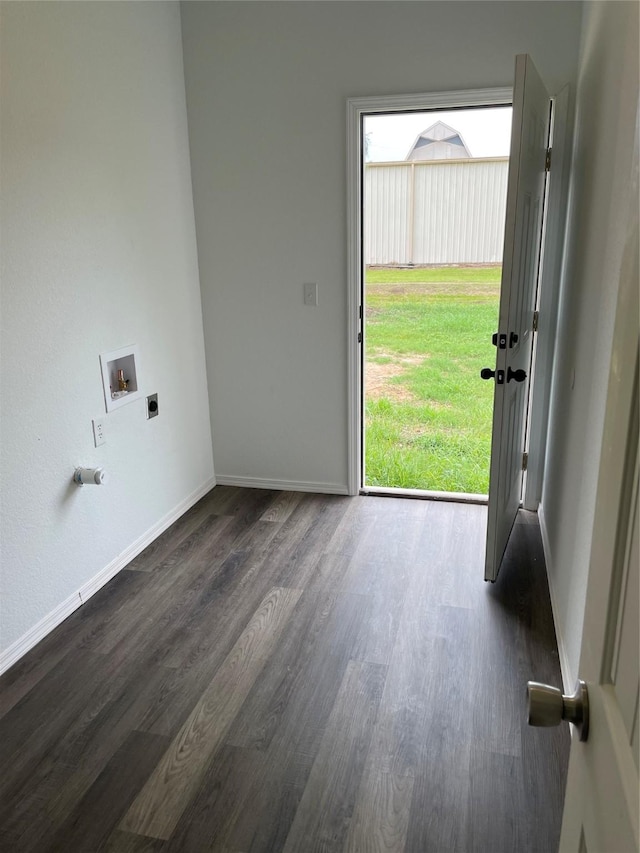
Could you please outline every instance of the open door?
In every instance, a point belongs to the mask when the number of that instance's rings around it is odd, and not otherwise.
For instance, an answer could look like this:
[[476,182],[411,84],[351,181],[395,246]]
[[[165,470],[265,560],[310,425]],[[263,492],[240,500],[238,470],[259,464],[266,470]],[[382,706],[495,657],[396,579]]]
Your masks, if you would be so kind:
[[550,98],[530,58],[519,54],[516,58],[513,104],[513,114],[498,332],[494,339],[497,348],[496,371],[482,370],[482,379],[495,378],[485,573],[485,580],[495,582],[520,503],[523,466],[524,436],[528,395],[528,375],[530,371],[546,177],[550,116]]
[[579,670],[577,675],[587,683],[589,707],[589,730],[587,742],[581,742],[573,731],[560,849],[564,853],[584,851],[638,851],[640,843],[638,799],[640,754],[639,725],[640,672],[638,655],[639,641],[639,559],[640,545],[638,444],[639,440],[638,357],[639,336],[638,251],[638,134],[636,130],[633,173],[631,179],[629,226],[622,257],[605,418],[591,546]]

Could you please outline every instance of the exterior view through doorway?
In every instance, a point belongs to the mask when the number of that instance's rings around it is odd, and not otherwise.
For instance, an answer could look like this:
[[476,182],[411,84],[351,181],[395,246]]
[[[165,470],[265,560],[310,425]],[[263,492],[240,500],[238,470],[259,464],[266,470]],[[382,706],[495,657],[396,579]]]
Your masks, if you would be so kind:
[[480,369],[495,362],[492,334],[497,330],[505,220],[511,117],[510,105],[479,105],[469,108],[379,112],[363,115],[361,161],[362,362],[360,371],[361,489],[368,491],[398,490],[481,500],[488,494],[494,383],[480,380]]

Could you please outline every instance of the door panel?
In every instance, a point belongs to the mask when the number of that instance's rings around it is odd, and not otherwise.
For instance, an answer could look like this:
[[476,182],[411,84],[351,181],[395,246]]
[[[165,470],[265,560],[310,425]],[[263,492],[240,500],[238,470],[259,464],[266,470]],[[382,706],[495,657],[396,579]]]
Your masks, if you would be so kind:
[[630,210],[627,218],[628,230],[619,262],[610,264],[612,269],[618,267],[619,285],[593,528],[579,669],[579,676],[588,683],[590,712],[589,735],[587,743],[572,740],[560,849],[569,853],[584,848],[589,851],[638,851],[640,845],[638,723],[640,692],[639,630],[638,626],[640,575],[639,544],[639,360],[639,240],[640,218],[638,210],[639,166],[638,122],[629,185]]
[[[587,851],[637,852],[639,841],[638,808],[638,708],[640,677],[638,662],[638,597],[639,571],[638,548],[638,467],[636,458],[633,494],[623,497],[621,503],[621,530],[615,550],[621,559],[614,558],[611,591],[620,590],[620,600],[610,610],[611,621],[603,635],[605,646],[598,648],[596,616],[587,609],[579,675],[588,679],[590,714],[590,733],[588,743],[572,742],[560,851],[575,851],[577,837],[582,838]],[[612,660],[607,662],[607,638],[616,637]],[[601,656],[606,657],[603,672],[597,671]],[[589,594],[600,582],[590,580]],[[632,439],[637,453],[637,429]],[[631,513],[625,513],[627,503],[631,503]],[[598,602],[602,602],[599,589]]]
[[[634,742],[634,734],[638,725],[638,704],[640,676],[638,670],[638,650],[640,646],[639,618],[640,602],[640,558],[638,488],[638,472],[636,463],[635,492],[632,498],[632,521],[620,585],[621,591],[617,629],[610,676],[626,733],[630,743]],[[638,757],[637,752],[632,756],[638,770]]]
[[536,298],[546,172],[545,167],[549,128],[550,98],[530,58],[522,54],[516,57],[511,148],[510,153],[506,220],[498,331],[507,335],[507,348],[497,350],[495,374],[504,380],[495,384],[490,476],[485,580],[495,581],[520,503],[522,476],[522,460],[529,381],[507,381],[509,369],[530,372],[533,320]]

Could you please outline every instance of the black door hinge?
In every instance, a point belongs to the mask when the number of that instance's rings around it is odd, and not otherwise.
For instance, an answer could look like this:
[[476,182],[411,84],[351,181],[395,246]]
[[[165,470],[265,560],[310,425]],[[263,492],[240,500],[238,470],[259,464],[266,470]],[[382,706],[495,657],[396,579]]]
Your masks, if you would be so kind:
[[551,165],[552,149],[553,148],[548,148],[546,152],[545,163],[545,172],[550,172]]
[[524,452],[522,456],[522,470],[525,471],[527,470],[528,462],[528,453]]

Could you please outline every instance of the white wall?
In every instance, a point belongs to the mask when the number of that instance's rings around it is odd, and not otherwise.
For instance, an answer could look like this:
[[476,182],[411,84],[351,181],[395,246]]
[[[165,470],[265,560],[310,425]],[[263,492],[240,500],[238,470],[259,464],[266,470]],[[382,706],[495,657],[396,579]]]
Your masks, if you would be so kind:
[[[62,615],[79,590],[179,506],[212,481],[213,471],[186,120],[179,9],[174,3],[25,3],[2,3],[2,253],[1,352],[1,648],[10,660],[18,642],[55,608]],[[98,355],[132,342],[140,346],[143,393],[159,392],[160,416],[147,422],[144,401],[137,401],[105,416]],[[77,464],[104,465],[112,478],[105,487],[75,486],[69,483]],[[94,449],[90,420],[101,415],[106,423],[107,445]]]
[[[511,85],[515,53],[530,52],[551,93],[575,78],[582,4],[571,2],[410,2],[190,3],[182,3],[185,73],[214,448],[217,478],[347,490],[347,336],[345,138],[346,98]],[[319,283],[319,305],[316,309],[303,306],[302,285],[310,280]]]
[[579,71],[574,156],[571,179],[567,262],[558,331],[548,448],[541,512],[546,542],[547,562],[566,685],[572,687],[578,675],[579,656],[606,395],[620,264],[630,205],[639,201],[629,197],[634,128],[638,101],[638,5],[632,2],[586,3]]

